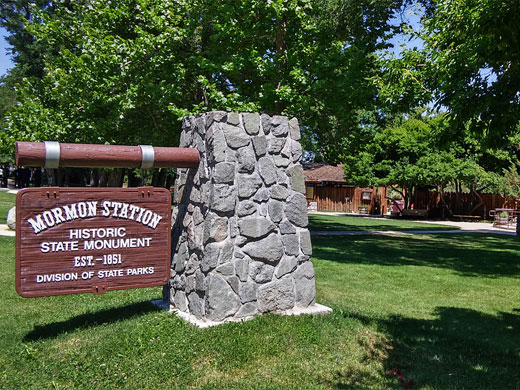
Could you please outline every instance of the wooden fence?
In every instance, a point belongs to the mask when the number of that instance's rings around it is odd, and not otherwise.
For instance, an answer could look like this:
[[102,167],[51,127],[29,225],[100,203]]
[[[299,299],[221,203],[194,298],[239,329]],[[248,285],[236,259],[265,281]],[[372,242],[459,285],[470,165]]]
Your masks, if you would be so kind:
[[[474,194],[468,193],[460,193],[457,200],[457,193],[450,192],[444,194],[444,199],[454,215],[470,215],[485,218],[489,218],[489,211],[498,208],[503,208],[520,209],[520,200],[506,198],[500,195],[490,194],[480,194],[483,204],[475,208],[480,202],[478,198]],[[430,218],[442,217],[442,204],[439,193],[435,191],[416,191],[414,202],[414,209],[428,209]]]
[[329,211],[346,212],[348,208],[347,200],[352,200],[354,196],[355,188],[351,187],[326,187],[316,186],[314,196],[313,201],[317,202],[318,210],[323,211]]
[[322,211],[351,212],[372,214],[386,212],[387,207],[386,196],[386,187],[372,188],[360,188],[341,186],[322,186],[318,185],[313,187],[313,196],[307,200],[317,202],[317,210]]
[[[359,188],[343,186],[314,185],[311,197],[307,200],[317,202],[317,209],[321,211],[351,212],[360,213],[364,212],[372,214],[385,214],[391,202],[386,199],[387,191],[386,187],[372,188]],[[457,200],[457,193],[445,193],[444,198],[454,215],[469,215],[489,218],[489,211],[498,208],[510,208],[520,210],[520,200],[504,198],[503,196],[491,194],[480,194],[483,204],[475,209],[480,200],[472,193],[462,193]],[[417,191],[412,202],[414,209],[427,209],[429,218],[437,218],[442,217],[442,204],[439,193],[434,191]]]

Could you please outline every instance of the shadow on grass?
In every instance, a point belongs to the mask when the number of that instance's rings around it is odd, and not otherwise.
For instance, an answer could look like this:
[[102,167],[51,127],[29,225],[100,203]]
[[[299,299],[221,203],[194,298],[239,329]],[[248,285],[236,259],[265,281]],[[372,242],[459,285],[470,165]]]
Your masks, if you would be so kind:
[[389,236],[313,236],[313,257],[320,260],[332,261],[344,263],[389,266],[422,266],[451,269],[464,276],[485,276],[490,277],[509,276],[520,277],[520,263],[517,258],[520,251],[520,240],[513,236],[474,234],[467,234],[447,235]]
[[405,378],[413,378],[417,388],[423,387],[448,389],[491,388],[500,389],[518,388],[520,381],[520,314],[500,313],[496,316],[468,309],[449,307],[437,307],[435,314],[437,318],[433,320],[414,319],[395,316],[380,323],[392,340],[393,348],[389,352],[388,369],[400,369]]
[[24,337],[24,341],[35,341],[43,339],[55,338],[61,334],[80,329],[85,329],[94,326],[113,323],[150,312],[162,310],[147,301],[145,301],[120,307],[82,314],[71,318],[65,321],[57,322],[41,326],[37,326]]

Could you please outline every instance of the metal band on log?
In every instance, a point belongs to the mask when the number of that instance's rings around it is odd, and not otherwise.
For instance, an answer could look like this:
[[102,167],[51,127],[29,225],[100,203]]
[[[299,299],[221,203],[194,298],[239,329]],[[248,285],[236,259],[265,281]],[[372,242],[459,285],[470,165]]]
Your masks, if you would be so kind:
[[45,154],[46,152],[44,168],[54,169],[59,167],[60,157],[60,146],[58,142],[52,141],[45,141]]
[[148,169],[152,168],[155,160],[155,152],[153,146],[149,145],[139,145],[142,155],[141,169]]
[[147,169],[152,168],[197,168],[200,160],[198,150],[191,148],[165,147],[154,147],[147,145],[134,146],[112,145],[80,144],[49,142],[16,142],[16,165],[21,166],[34,166],[50,168],[65,167],[122,167]]

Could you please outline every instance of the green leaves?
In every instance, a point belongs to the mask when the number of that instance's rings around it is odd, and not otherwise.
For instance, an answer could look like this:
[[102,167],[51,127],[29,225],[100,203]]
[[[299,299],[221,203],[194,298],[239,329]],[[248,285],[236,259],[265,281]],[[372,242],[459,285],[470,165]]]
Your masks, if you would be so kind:
[[[250,0],[216,2],[207,0],[136,0],[72,2],[64,1],[53,2],[52,10],[43,8],[25,25],[37,44],[43,48],[44,70],[42,75],[21,84],[20,103],[8,120],[8,137],[15,139],[38,138],[44,134],[61,141],[77,139],[83,142],[102,142],[176,144],[182,116],[210,110],[257,111],[298,117],[309,140],[313,140],[317,153],[331,161],[337,158],[345,138],[364,133],[361,112],[375,112],[379,89],[372,79],[380,71],[376,52],[386,45],[386,37],[393,28],[386,21],[401,2],[388,0],[375,2],[367,0],[278,0],[274,1]],[[47,115],[34,115],[43,111]]]
[[396,119],[392,125],[376,130],[371,138],[367,139],[359,152],[343,158],[345,177],[348,182],[362,186],[380,185],[397,186],[405,189],[405,202],[411,201],[415,189],[419,187],[434,188],[442,191],[446,186],[462,187],[476,191],[495,191],[501,186],[496,175],[502,170],[503,163],[507,164],[515,158],[503,151],[481,150],[478,142],[467,131],[465,138],[452,140],[448,145],[441,143],[439,137],[449,125],[445,115],[432,115],[422,110],[418,110],[406,117]]
[[[8,120],[7,138],[21,140],[31,138],[82,142],[139,143],[170,144],[175,142],[179,128],[178,118],[169,107],[181,105],[188,100],[183,83],[185,76],[185,68],[179,60],[182,41],[187,34],[179,28],[166,28],[173,20],[179,22],[181,18],[171,15],[166,3],[155,1],[135,1],[129,0],[115,3],[104,1],[70,4],[58,3],[54,13],[42,11],[37,22],[27,26],[42,45],[48,47],[50,54],[45,57],[45,73],[42,78],[24,82],[19,95],[21,105],[13,110]],[[36,111],[50,113],[49,115],[36,115]]]
[[461,132],[468,124],[471,131],[480,136],[488,145],[497,146],[507,145],[509,136],[515,134],[520,115],[520,102],[518,93],[520,89],[520,48],[518,40],[520,28],[515,16],[520,12],[520,3],[495,0],[465,0],[457,1],[439,0],[432,15],[423,19],[425,28],[423,37],[427,49],[426,53],[433,65],[427,77],[432,88],[435,92],[436,101],[439,106],[447,107],[452,124],[448,137]]

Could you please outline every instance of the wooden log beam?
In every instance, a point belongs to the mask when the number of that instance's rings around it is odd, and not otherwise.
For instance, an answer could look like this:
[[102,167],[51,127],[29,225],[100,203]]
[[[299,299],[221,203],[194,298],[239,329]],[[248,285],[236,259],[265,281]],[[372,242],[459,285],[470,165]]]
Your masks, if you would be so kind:
[[98,167],[157,168],[197,168],[200,160],[198,150],[190,148],[166,147],[136,146],[110,145],[84,144],[45,142],[16,142],[16,165],[21,166],[31,166],[52,168],[63,167]]

